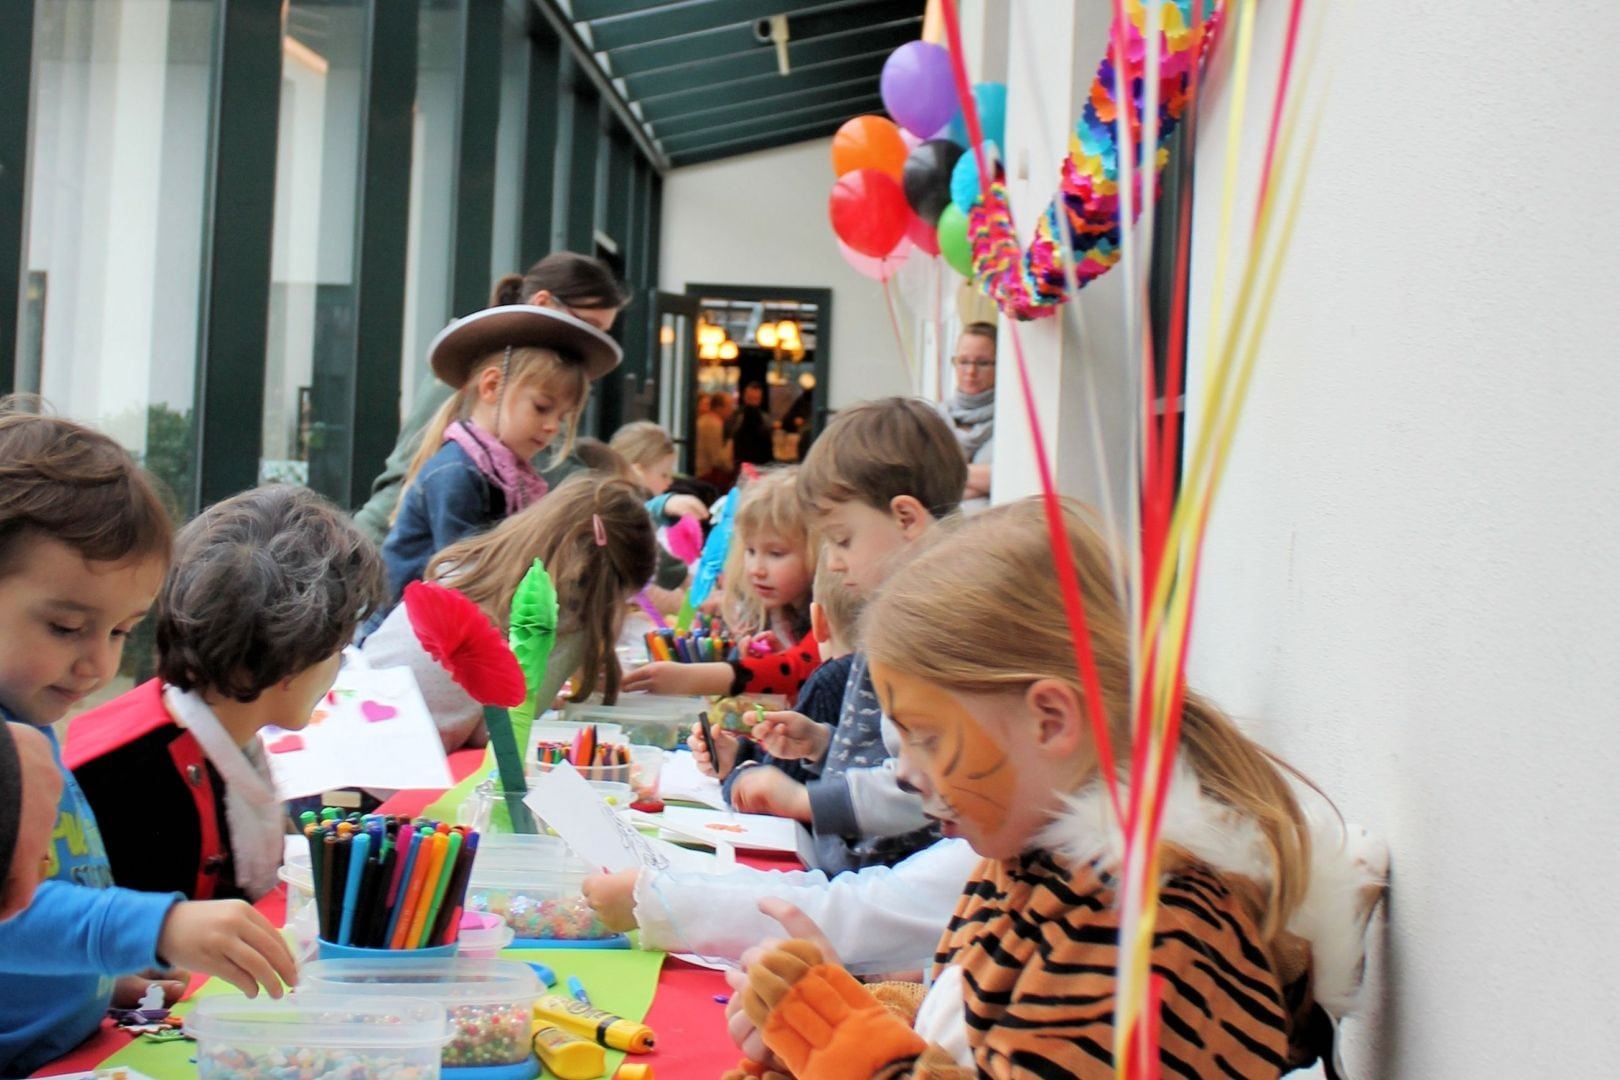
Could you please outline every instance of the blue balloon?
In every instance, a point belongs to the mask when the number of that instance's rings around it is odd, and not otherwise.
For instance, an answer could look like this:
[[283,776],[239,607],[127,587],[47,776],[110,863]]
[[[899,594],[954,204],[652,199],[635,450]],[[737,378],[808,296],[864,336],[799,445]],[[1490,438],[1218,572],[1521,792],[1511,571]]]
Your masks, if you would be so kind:
[[[951,202],[965,214],[980,199],[981,188],[976,158],[972,151],[963,153],[954,166],[950,182]],[[999,155],[992,144],[985,143],[984,150],[986,161],[999,160]],[[1003,170],[993,165],[993,172],[998,178]]]
[[[978,83],[972,89],[984,139],[999,146],[1005,146],[1006,85],[1002,83]],[[952,121],[945,137],[964,145],[968,145],[965,121],[959,108]]]

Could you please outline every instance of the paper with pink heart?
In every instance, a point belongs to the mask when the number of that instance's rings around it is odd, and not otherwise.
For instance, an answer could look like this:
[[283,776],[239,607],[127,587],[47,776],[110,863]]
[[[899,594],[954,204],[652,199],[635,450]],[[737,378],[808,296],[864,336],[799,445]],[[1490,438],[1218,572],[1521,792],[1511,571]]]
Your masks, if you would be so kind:
[[439,733],[408,667],[372,669],[347,658],[333,687],[312,712],[308,726],[295,733],[272,727],[259,733],[279,796],[290,799],[340,788],[448,788],[452,783]]

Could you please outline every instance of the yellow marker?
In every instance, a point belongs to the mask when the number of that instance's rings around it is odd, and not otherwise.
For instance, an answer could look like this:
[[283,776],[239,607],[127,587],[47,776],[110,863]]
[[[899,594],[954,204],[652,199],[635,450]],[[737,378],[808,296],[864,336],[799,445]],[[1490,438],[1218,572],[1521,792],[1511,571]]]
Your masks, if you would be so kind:
[[614,1074],[613,1080],[654,1080],[652,1066],[645,1064],[623,1063]]
[[533,1018],[539,1024],[556,1026],[610,1048],[631,1053],[646,1053],[654,1048],[654,1031],[646,1025],[630,1021],[564,996],[552,993],[538,998],[533,1009]]
[[561,1080],[592,1080],[603,1075],[605,1071],[605,1052],[600,1045],[578,1038],[555,1026],[543,1025],[536,1027],[532,1037],[532,1047],[550,1073]]

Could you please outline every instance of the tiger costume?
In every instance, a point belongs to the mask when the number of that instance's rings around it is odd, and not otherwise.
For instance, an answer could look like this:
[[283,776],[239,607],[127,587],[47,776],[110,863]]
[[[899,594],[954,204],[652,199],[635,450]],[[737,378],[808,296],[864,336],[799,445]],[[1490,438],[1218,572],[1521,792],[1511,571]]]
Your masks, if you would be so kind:
[[[787,942],[753,968],[742,1005],[780,1061],[729,1075],[795,1076],[802,1080],[963,1080],[967,1078],[1111,1078],[1119,916],[1110,868],[1120,853],[1108,850],[1103,801],[1094,792],[1079,797],[1033,849],[1013,860],[983,860],[967,884],[935,957],[935,981],[909,1026],[876,996],[806,942]],[[1312,877],[1304,905],[1269,943],[1261,935],[1266,879],[1256,831],[1183,776],[1170,796],[1191,813],[1166,815],[1167,871],[1162,883],[1151,966],[1165,979],[1159,1038],[1161,1068],[1166,1076],[1270,1078],[1332,1055],[1332,1018],[1348,1010],[1360,982],[1361,938],[1384,879],[1381,851],[1356,858],[1357,835],[1313,827]],[[1215,825],[1176,836],[1173,823],[1191,821]]]

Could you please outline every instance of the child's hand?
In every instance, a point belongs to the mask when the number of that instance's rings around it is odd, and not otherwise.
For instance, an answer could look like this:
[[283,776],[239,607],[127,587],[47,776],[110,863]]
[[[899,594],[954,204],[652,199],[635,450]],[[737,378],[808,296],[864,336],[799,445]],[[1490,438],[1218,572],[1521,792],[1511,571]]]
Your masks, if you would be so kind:
[[116,981],[111,1003],[112,1008],[127,1009],[138,1009],[148,986],[156,982],[162,989],[164,1007],[171,1006],[184,996],[190,981],[190,973],[185,971],[150,969],[138,973],[119,977]]
[[646,664],[626,674],[620,687],[625,692],[639,691],[670,695],[697,695],[722,693],[729,688],[732,678],[732,670],[729,665],[720,663],[686,664],[660,661]]
[[664,504],[663,513],[667,518],[677,521],[684,516],[691,515],[701,521],[708,520],[710,516],[709,509],[700,498],[689,494],[676,494],[670,496]]
[[735,765],[738,749],[738,735],[712,724],[711,731],[719,759],[718,763],[711,760],[703,739],[700,724],[694,723],[686,742],[694,757],[695,764],[703,775],[724,779]]
[[261,984],[273,999],[283,996],[283,984],[295,985],[297,977],[296,964],[281,935],[263,915],[241,900],[180,902],[171,908],[164,922],[156,951],[168,964],[223,978],[251,998],[256,997]]
[[618,872],[597,874],[586,879],[582,887],[585,898],[601,922],[614,932],[625,933],[637,928],[638,924],[635,914],[634,890],[639,871],[634,868]]
[[811,820],[811,807],[807,787],[773,766],[763,766],[748,769],[736,779],[731,791],[731,800],[734,809],[739,812],[764,814],[790,818],[807,823]]
[[783,759],[819,760],[825,753],[830,741],[831,729],[801,714],[791,711],[765,712],[763,719],[752,729],[752,735],[771,756]]

